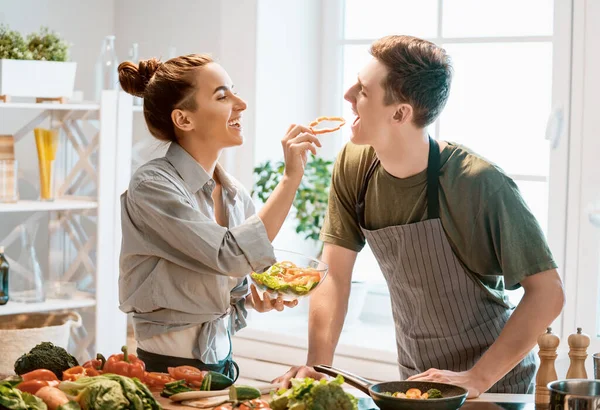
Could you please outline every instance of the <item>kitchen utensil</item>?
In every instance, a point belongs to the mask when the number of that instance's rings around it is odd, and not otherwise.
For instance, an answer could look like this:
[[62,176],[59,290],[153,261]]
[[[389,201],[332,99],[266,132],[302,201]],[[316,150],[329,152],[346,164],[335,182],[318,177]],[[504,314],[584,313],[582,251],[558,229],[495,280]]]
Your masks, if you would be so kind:
[[600,380],[576,379],[570,379],[566,380],[560,380],[547,384],[550,391],[550,410],[593,410],[600,409]]
[[[229,397],[229,388],[224,390],[212,391],[194,391],[179,393],[175,394],[170,397],[171,401],[176,401],[193,400],[225,396]],[[263,394],[267,394],[274,390],[278,389],[281,386],[277,384],[263,384],[254,386]]]

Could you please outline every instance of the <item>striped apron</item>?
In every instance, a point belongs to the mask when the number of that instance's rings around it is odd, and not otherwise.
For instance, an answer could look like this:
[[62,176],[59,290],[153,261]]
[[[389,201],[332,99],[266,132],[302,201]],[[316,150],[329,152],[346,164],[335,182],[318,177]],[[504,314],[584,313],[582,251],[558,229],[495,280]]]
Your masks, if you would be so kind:
[[[497,338],[511,314],[511,308],[490,294],[481,283],[472,277],[452,250],[439,217],[439,181],[440,155],[438,143],[430,138],[429,156],[427,174],[427,220],[406,225],[391,226],[375,230],[365,229],[365,199],[370,179],[380,163],[377,157],[369,169],[359,193],[356,210],[360,226],[388,284],[395,326],[399,368],[402,379],[435,368],[459,372],[469,370]],[[536,369],[535,355],[531,351],[525,359],[494,385],[488,392],[501,393],[531,393],[532,380]]]

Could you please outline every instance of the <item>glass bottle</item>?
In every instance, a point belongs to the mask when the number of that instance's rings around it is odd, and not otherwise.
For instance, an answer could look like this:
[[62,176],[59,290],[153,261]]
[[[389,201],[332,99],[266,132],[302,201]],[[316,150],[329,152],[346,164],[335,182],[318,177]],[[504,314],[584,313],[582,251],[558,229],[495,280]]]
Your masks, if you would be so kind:
[[8,302],[9,298],[9,265],[7,260],[4,255],[4,247],[0,245],[0,305],[4,305]]
[[[135,64],[139,64],[139,47],[138,43],[133,43],[131,48],[129,52],[129,60]],[[142,98],[134,96],[133,99],[133,104],[137,106],[142,106],[143,102]]]
[[11,300],[16,302],[27,303],[37,303],[45,301],[45,293],[43,283],[42,272],[36,254],[33,242],[25,225],[20,225],[21,249],[19,258],[13,266],[11,271],[10,292]]
[[115,49],[115,35],[105,36],[100,54],[97,61],[95,71],[96,76],[95,91],[95,97],[96,101],[99,101],[103,90],[115,90],[119,88],[118,75],[118,61]]

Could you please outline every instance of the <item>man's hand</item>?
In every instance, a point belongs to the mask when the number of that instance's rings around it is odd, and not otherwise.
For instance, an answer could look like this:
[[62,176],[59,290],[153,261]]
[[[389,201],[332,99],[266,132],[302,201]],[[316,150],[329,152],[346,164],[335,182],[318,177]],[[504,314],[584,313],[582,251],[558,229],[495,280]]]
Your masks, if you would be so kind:
[[468,390],[468,398],[475,398],[485,391],[485,387],[481,385],[481,378],[475,375],[473,371],[454,372],[446,370],[440,370],[432,368],[425,372],[417,375],[412,376],[407,379],[409,381],[420,381],[437,382],[451,384],[463,387]]
[[302,378],[309,377],[314,379],[319,380],[326,377],[326,375],[315,371],[313,367],[301,366],[296,366],[291,368],[288,372],[272,381],[273,384],[279,384],[285,388],[289,387],[291,378]]
[[262,313],[270,311],[274,309],[278,311],[284,311],[284,306],[290,308],[297,306],[298,302],[297,300],[289,301],[283,301],[281,297],[275,299],[271,299],[266,291],[263,295],[263,299],[262,300],[255,286],[251,284],[251,294],[246,297],[246,303],[251,306],[255,310]]

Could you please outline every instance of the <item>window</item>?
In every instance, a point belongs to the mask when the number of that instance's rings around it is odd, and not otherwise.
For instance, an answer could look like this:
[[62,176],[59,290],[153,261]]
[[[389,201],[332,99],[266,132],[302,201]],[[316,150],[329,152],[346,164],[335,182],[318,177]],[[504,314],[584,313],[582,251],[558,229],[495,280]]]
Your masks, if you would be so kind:
[[[370,58],[368,49],[373,40],[388,34],[407,34],[428,39],[445,48],[451,57],[455,71],[450,98],[442,115],[428,130],[433,137],[463,144],[503,168],[517,183],[525,200],[546,233],[548,228],[550,146],[545,138],[547,121],[551,109],[553,85],[553,0],[479,2],[475,0],[424,0],[417,2],[405,0],[372,0],[368,2],[357,0],[340,0],[341,36],[328,52],[335,54],[340,47],[344,58],[337,71],[342,73],[341,93],[355,82],[357,73]],[[357,278],[377,284],[380,289],[384,281],[373,255],[367,247],[359,256],[355,272]],[[353,118],[349,104],[345,103],[338,108],[346,118]],[[512,302],[519,302],[522,292],[511,292]],[[348,140],[350,130],[345,131],[339,146]],[[342,94],[331,96],[341,103]]]

